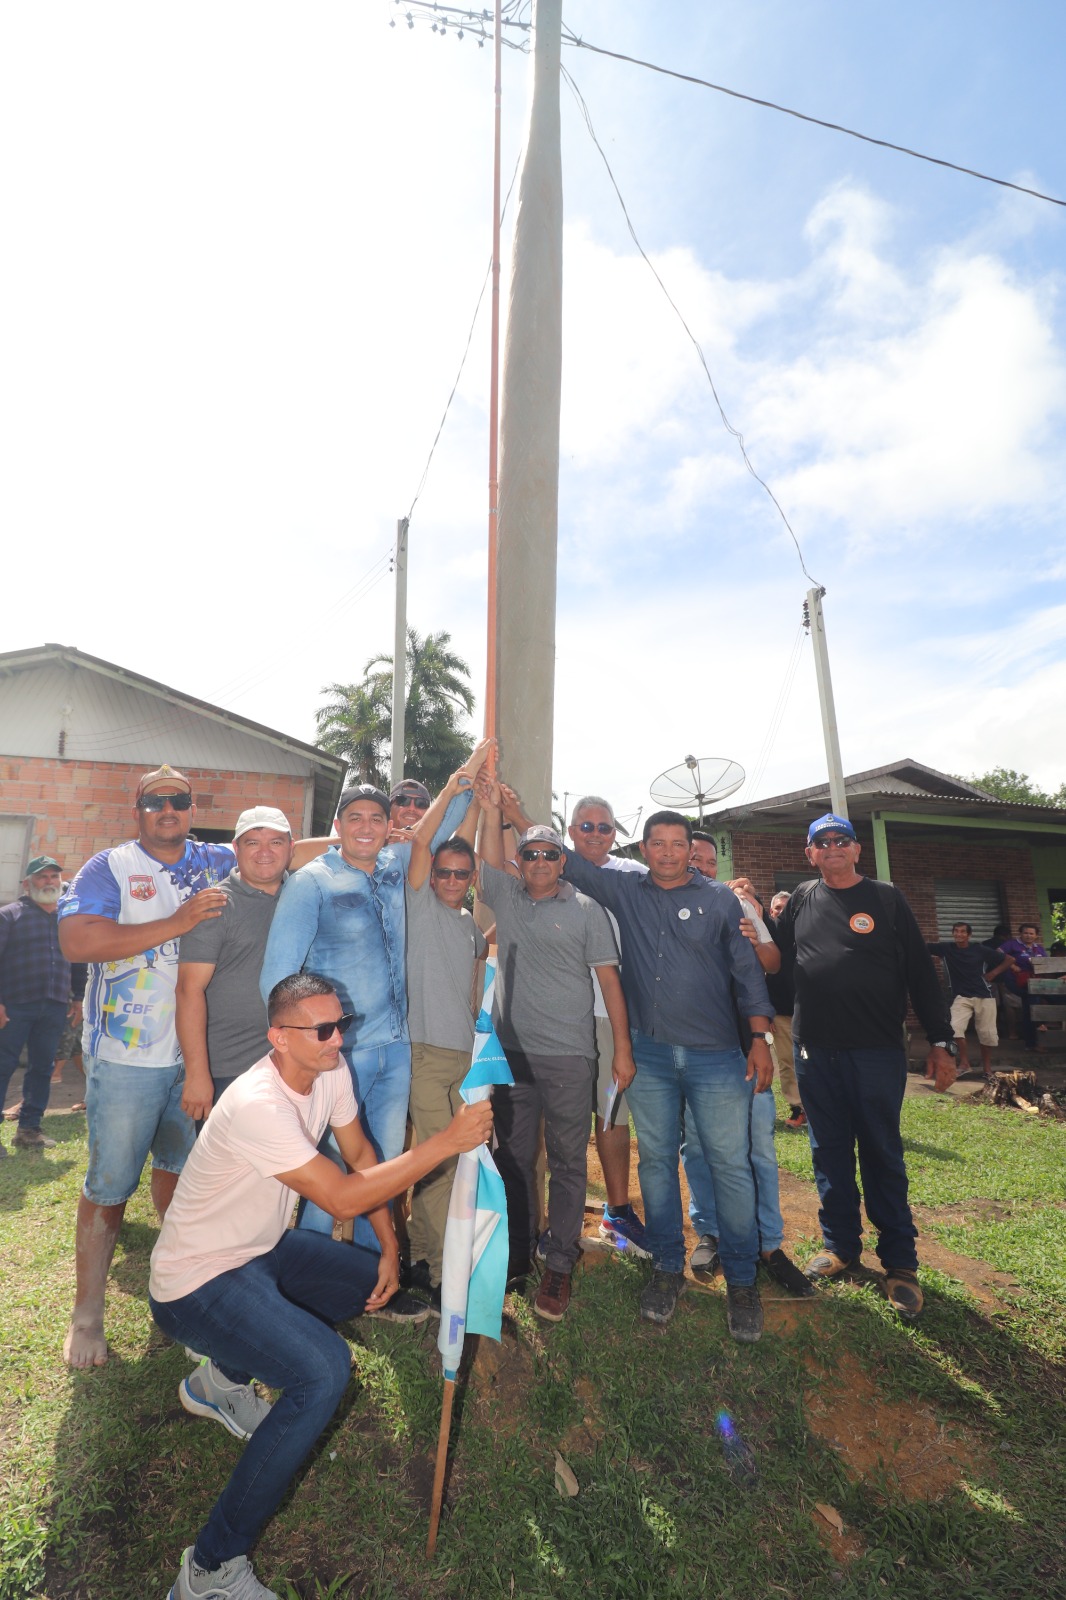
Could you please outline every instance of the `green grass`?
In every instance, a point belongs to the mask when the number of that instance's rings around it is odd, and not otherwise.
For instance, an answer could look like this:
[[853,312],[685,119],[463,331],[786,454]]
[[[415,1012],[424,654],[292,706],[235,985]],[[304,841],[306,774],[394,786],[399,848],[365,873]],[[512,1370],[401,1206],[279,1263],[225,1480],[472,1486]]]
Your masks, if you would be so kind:
[[[500,1347],[484,1342],[457,1395],[445,1511],[435,1560],[423,1558],[441,1388],[434,1331],[349,1324],[355,1373],[340,1412],[255,1552],[257,1573],[286,1600],[530,1597],[566,1600],[810,1597],[994,1600],[1062,1598],[1064,1375],[1037,1346],[1036,1323],[1066,1336],[1062,1194],[1066,1128],[924,1099],[907,1104],[905,1122],[916,1201],[958,1210],[942,1227],[945,1243],[1012,1271],[1020,1286],[1007,1308],[989,1315],[955,1279],[923,1269],[927,1311],[914,1327],[898,1323],[871,1283],[837,1287],[769,1317],[762,1344],[741,1348],[727,1338],[722,1294],[692,1289],[666,1331],[640,1322],[635,1302],[647,1270],[618,1256],[578,1275],[570,1317],[549,1330],[513,1301]],[[53,1117],[47,1127],[62,1143],[45,1157],[18,1156],[0,1164],[0,1251],[4,1320],[0,1415],[5,1490],[0,1511],[0,1600],[132,1600],[162,1594],[241,1450],[237,1440],[181,1411],[175,1392],[188,1360],[153,1328],[144,1298],[155,1227],[145,1185],[130,1205],[109,1288],[108,1323],[114,1357],[100,1373],[67,1374],[58,1359],[72,1292],[73,1215],[85,1157],[82,1119]],[[845,1426],[872,1425],[877,1458],[858,1476],[825,1431],[812,1428],[813,1409],[861,1383],[870,1400]],[[907,1444],[893,1430],[908,1415],[925,1418],[930,1450],[957,1438],[964,1465],[912,1496],[900,1484]],[[724,1409],[754,1451],[758,1477],[750,1488],[729,1476],[714,1419]],[[846,1550],[832,1549],[811,1518],[816,1501],[835,1506],[846,1523]],[[581,1493],[564,1500],[553,1483],[556,1449],[575,1472]],[[804,1140],[781,1137],[782,1162],[809,1179]]]

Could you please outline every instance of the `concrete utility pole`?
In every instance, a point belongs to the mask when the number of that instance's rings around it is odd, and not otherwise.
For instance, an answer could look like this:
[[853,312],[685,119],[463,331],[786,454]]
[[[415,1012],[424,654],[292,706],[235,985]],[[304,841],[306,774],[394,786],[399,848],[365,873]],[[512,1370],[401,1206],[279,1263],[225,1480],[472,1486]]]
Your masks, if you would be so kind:
[[825,588],[815,587],[807,591],[806,612],[813,645],[819,698],[829,777],[831,811],[847,820],[848,814],[825,630],[824,616],[821,603]]
[[497,566],[497,724],[503,775],[521,796],[527,813],[538,821],[550,822],[554,695],[560,400],[562,341],[562,188],[559,97],[562,0],[535,0],[533,11],[532,98],[516,215],[502,381]]
[[409,525],[407,518],[400,518],[397,524],[395,563],[395,619],[391,738],[391,786],[396,787],[404,778],[405,714],[406,708],[407,583],[407,568]]

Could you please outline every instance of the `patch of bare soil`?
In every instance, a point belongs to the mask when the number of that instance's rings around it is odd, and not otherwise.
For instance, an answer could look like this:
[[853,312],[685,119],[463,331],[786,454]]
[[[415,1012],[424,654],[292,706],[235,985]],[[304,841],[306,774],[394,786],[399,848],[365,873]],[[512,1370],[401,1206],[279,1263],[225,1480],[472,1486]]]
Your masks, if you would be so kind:
[[945,1426],[927,1404],[886,1400],[849,1350],[835,1354],[832,1383],[819,1368],[820,1385],[807,1396],[806,1413],[810,1429],[838,1453],[851,1478],[880,1481],[887,1493],[911,1499],[940,1500],[966,1475],[980,1467],[985,1451],[977,1435],[959,1425]]

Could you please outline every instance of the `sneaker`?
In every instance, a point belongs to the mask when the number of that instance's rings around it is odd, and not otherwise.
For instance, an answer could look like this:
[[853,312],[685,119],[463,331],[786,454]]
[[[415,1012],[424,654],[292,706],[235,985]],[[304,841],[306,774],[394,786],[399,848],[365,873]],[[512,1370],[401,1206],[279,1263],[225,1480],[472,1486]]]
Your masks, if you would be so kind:
[[848,1260],[840,1257],[832,1251],[825,1249],[814,1256],[807,1264],[804,1270],[807,1277],[814,1281],[829,1280],[835,1279],[855,1269],[859,1263],[859,1257]]
[[548,1245],[550,1237],[550,1229],[545,1229],[539,1236],[535,1250],[535,1261],[542,1264],[546,1262]]
[[760,1257],[761,1264],[771,1278],[793,1296],[804,1298],[812,1296],[816,1293],[815,1285],[795,1264],[780,1247],[768,1254]]
[[251,1384],[231,1383],[209,1359],[187,1376],[178,1387],[179,1402],[191,1414],[219,1421],[230,1433],[241,1439],[248,1439],[271,1410],[271,1403],[261,1398]]
[[529,1279],[533,1277],[535,1282],[537,1275],[528,1259],[524,1262],[516,1261],[509,1261],[505,1286],[505,1292],[525,1295]]
[[377,1311],[365,1313],[372,1321],[382,1320],[414,1326],[419,1325],[430,1319],[433,1313],[428,1303],[412,1294],[400,1290]]
[[421,1259],[412,1263],[401,1263],[401,1269],[400,1280],[401,1288],[422,1291],[428,1294],[432,1289],[430,1265],[427,1260]]
[[181,1568],[167,1600],[279,1600],[278,1596],[257,1581],[246,1554],[236,1557],[213,1570],[202,1568],[193,1559],[193,1546],[184,1551]]
[[720,1269],[720,1263],[717,1237],[709,1234],[700,1235],[697,1245],[690,1258],[690,1267],[695,1276],[702,1279],[712,1279]]
[[640,1297],[640,1318],[659,1324],[668,1324],[676,1309],[677,1302],[681,1295],[686,1292],[687,1285],[683,1272],[671,1272],[655,1269],[651,1280]]
[[763,1311],[758,1291],[755,1285],[731,1285],[727,1286],[727,1324],[731,1336],[739,1342],[757,1342],[761,1337],[763,1329]]
[[924,1303],[923,1293],[918,1283],[916,1273],[913,1269],[885,1268],[885,1288],[889,1303],[896,1312],[907,1319],[914,1319],[921,1313]]
[[789,1109],[789,1115],[785,1120],[785,1127],[792,1130],[798,1130],[807,1126],[808,1120],[801,1105],[791,1105]]
[[38,1129],[19,1127],[12,1141],[13,1148],[42,1150],[55,1147],[57,1141],[46,1136]]
[[642,1259],[651,1259],[651,1251],[647,1248],[644,1224],[633,1210],[631,1205],[613,1211],[606,1205],[598,1231],[600,1237],[611,1242],[615,1248]]
[[536,1314],[546,1321],[557,1322],[562,1320],[568,1308],[571,1295],[571,1273],[548,1269],[543,1274],[533,1308]]

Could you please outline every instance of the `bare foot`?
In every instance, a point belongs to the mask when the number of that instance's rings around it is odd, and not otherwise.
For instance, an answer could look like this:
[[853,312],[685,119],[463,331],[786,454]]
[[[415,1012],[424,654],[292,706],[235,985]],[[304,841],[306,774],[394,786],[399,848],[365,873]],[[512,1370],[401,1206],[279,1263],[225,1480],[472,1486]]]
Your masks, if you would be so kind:
[[102,1322],[85,1318],[73,1317],[63,1346],[63,1359],[69,1365],[77,1369],[87,1369],[106,1364],[108,1359],[108,1348]]

